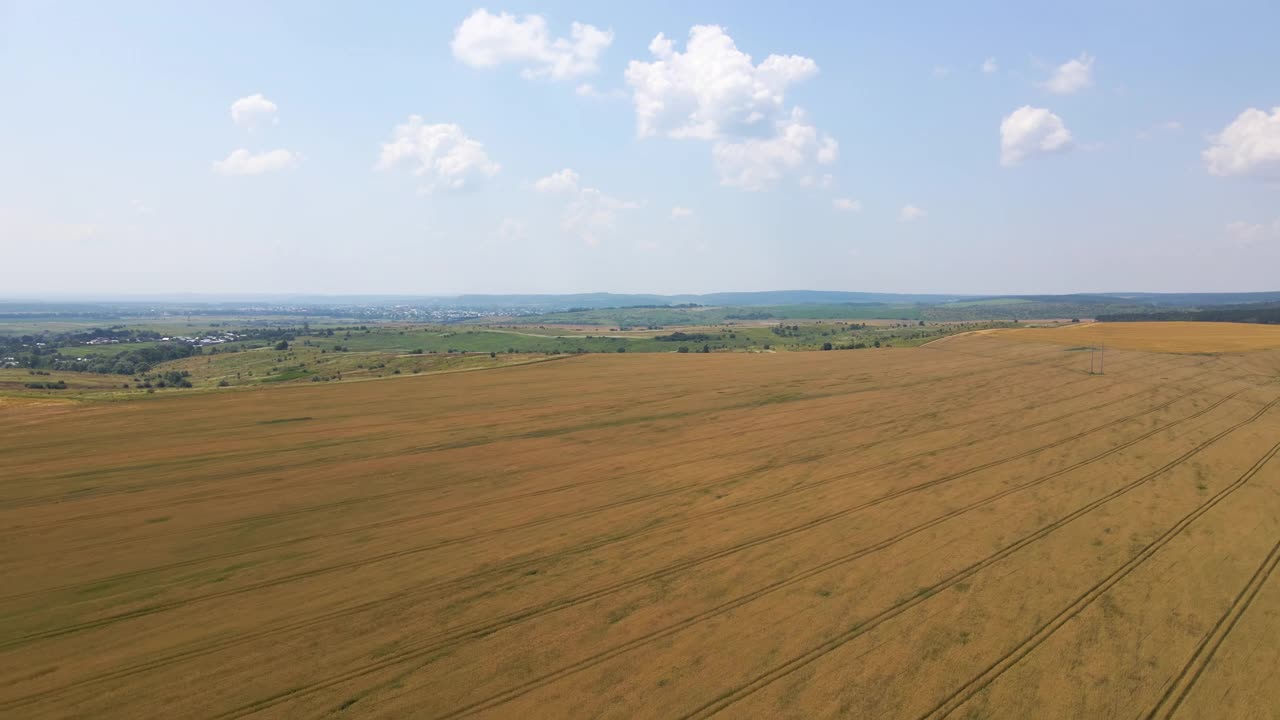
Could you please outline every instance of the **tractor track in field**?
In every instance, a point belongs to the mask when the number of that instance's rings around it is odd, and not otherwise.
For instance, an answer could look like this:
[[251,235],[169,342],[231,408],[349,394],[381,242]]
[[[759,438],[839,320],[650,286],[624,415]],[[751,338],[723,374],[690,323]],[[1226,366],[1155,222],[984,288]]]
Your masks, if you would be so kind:
[[[437,443],[344,460],[368,460],[389,457],[425,454],[515,440],[554,437],[604,427],[615,427],[671,419],[680,419],[758,407],[762,404],[757,400],[693,411],[682,411],[630,417],[612,421],[603,426],[600,422],[580,423],[545,429],[531,430],[500,436],[485,436]],[[774,404],[847,396],[880,391],[890,391],[1002,372],[1013,367],[1044,364],[1061,359],[1061,350],[1042,360],[1013,361],[976,372],[964,372],[938,377],[926,377],[893,385],[870,387],[844,392],[819,393],[778,400]],[[55,494],[14,498],[0,502],[1,510],[93,499],[137,492],[137,487],[120,487],[100,492],[74,491]],[[124,466],[52,476],[43,480],[56,480],[110,473],[125,473],[166,466],[199,464],[227,460],[227,455],[211,455],[170,462]],[[271,472],[328,463],[326,458],[303,463],[294,463],[253,469],[255,473]],[[208,478],[194,476],[145,486],[147,490],[195,483]],[[236,455],[235,460],[278,455],[282,451],[275,449],[248,452]],[[368,438],[354,438],[343,441],[322,443],[316,447],[325,447],[362,442]],[[289,450],[304,450],[308,447],[298,447]]]
[[[42,640],[113,624],[216,599],[220,599],[340,571],[362,568],[375,563],[393,560],[508,532],[596,514],[608,510],[752,475],[777,468],[771,465],[764,468],[755,468],[723,478],[680,486],[579,510],[429,543],[295,573],[213,593],[160,603],[105,617],[17,637],[0,643],[0,651]],[[1003,432],[987,435],[941,448],[920,452],[878,465],[846,472],[821,480],[795,486],[770,495],[724,506],[674,523],[646,528],[649,532],[804,491],[920,458],[989,441],[1129,400],[1150,391],[1144,390],[1102,404]],[[1012,457],[987,463],[955,475],[959,477],[1064,444],[1095,431],[1162,408],[1199,393],[1214,385],[1234,381],[1225,380],[1182,394],[1163,404],[1104,424],[1087,431],[1024,452]],[[941,482],[932,481],[915,487],[931,487]],[[798,458],[787,464],[806,461]]]
[[[689,560],[574,598],[564,599],[548,606],[534,608],[502,620],[500,626],[492,622],[485,626],[456,628],[449,630],[450,637],[425,638],[421,642],[440,641],[423,648],[418,647],[384,660],[357,673],[362,675],[440,651],[448,646],[491,633],[535,617],[593,600],[611,593],[639,585],[661,576],[682,571],[719,558],[809,529],[903,495],[955,479],[950,476],[906,489],[809,522],[737,544],[703,557]],[[1145,433],[1105,452],[1053,472],[1029,482],[1006,489],[983,500],[958,509],[870,547],[810,570],[801,577],[795,577],[784,583],[789,585],[840,564],[882,549],[944,521],[1010,494],[1044,482],[1111,455],[1174,426],[1201,416],[1224,404],[1240,390],[1192,414]],[[260,638],[240,638],[213,648],[199,648],[146,663],[127,670],[125,676],[118,672],[13,701],[24,705],[56,692],[61,692],[90,683],[116,679],[180,660],[201,655]],[[1158,410],[1195,393],[1193,392],[1159,406],[1108,423],[1081,435]],[[717,615],[779,588],[773,587],[758,591],[746,598],[716,609]],[[997,464],[1031,454],[1029,452],[957,473],[956,477],[969,475]],[[333,620],[341,614],[350,614],[350,608],[324,617],[303,622],[308,625]],[[358,609],[367,609],[384,603],[381,599]],[[301,629],[301,622],[278,631]],[[11,703],[0,706],[6,708],[19,706]],[[669,634],[683,627],[665,631]],[[288,695],[296,695],[297,688]],[[1053,444],[1063,444],[1068,439]]]
[[1178,466],[1197,453],[1238,429],[1257,420],[1280,402],[1277,397],[1249,418],[1234,424],[1184,453],[1160,468],[1085,505],[979,561],[926,588],[910,599],[892,606],[849,628],[832,638],[748,681],[726,691],[718,697],[683,716],[683,720],[709,717],[725,709],[778,680],[820,659],[855,638],[920,604],[938,593],[990,566],[1097,508]]
[[584,659],[482,700],[457,709],[441,717],[460,717],[500,705],[560,679],[582,671],[642,646],[667,637],[700,623],[717,617],[766,595],[807,580],[822,573],[866,556],[889,548],[905,539],[1015,493],[1040,485],[1110,456],[1154,435],[1168,430],[1172,427],[1205,414],[1226,402],[1227,397],[1191,415],[1127,441],[1122,445],[1021,484],[1015,485],[902,531],[888,538],[833,559],[729,601],[672,625]]
[[[394,526],[458,511],[470,510],[592,485],[612,482],[636,475],[646,474],[685,465],[687,460],[599,479],[584,481],[458,506],[430,511],[357,526],[327,533],[319,533],[222,553],[96,578],[91,580],[0,597],[0,602],[15,600],[139,577],[149,574],[188,567],[211,561],[222,560],[317,540],[343,536],[375,529]],[[350,506],[350,502],[340,502],[259,515],[219,524],[203,526],[185,531],[165,534],[155,537],[173,537],[216,528],[295,515],[316,510]],[[997,413],[993,415],[900,435],[847,448],[841,452],[857,452],[879,444],[904,440],[935,432],[939,432],[988,421],[1007,413]],[[770,463],[709,481],[698,483],[696,487],[730,481],[776,468]],[[835,431],[812,437],[818,438],[869,429],[879,426],[902,422],[898,420],[866,427]],[[740,455],[742,450],[701,458],[699,462],[724,458]],[[1091,391],[1085,392],[1045,404],[1044,406],[1075,400],[1088,395]],[[378,497],[395,497],[426,490],[414,489],[384,494]],[[1105,404],[1057,417],[1053,421],[1102,408]],[[786,464],[810,462],[815,458],[802,456]],[[1113,404],[1147,392],[1141,391],[1108,404]],[[107,544],[122,544],[138,541],[132,538]],[[1011,402],[1023,396],[1000,399]],[[695,489],[694,485],[685,489]]]
[[[940,718],[949,715],[1000,677],[1137,568],[1200,517],[1252,479],[1280,450],[1279,441],[1237,479],[1186,515],[1138,552],[1125,563],[1089,588],[1055,616],[1043,624],[1010,651],[999,658],[983,671],[949,695],[934,708],[920,718]],[[1259,579],[1256,573],[1246,590],[1252,586],[1255,595],[1262,582],[1253,587],[1253,581]],[[1263,565],[1274,569],[1273,552]],[[1234,603],[1228,615],[1237,608]],[[1191,689],[1189,683],[1183,691]],[[1224,615],[1219,624],[1226,620]],[[1190,662],[1184,672],[1191,667]]]
[[1280,562],[1280,542],[1277,542],[1249,580],[1237,595],[1228,609],[1201,640],[1179,673],[1168,686],[1154,707],[1144,715],[1145,720],[1168,719],[1173,717],[1211,662],[1217,651],[1247,611]]
[[[477,482],[480,478],[469,478],[451,483],[372,494],[336,502],[259,515],[167,533],[153,535],[149,537],[171,537],[214,528],[223,527],[330,508],[346,507],[355,504],[434,491],[470,482]],[[175,504],[172,500],[74,516],[46,523],[12,527],[0,531],[0,536],[17,533],[62,527],[73,523],[119,515],[123,513],[170,508]],[[928,412],[864,426],[841,429],[810,436],[813,439],[872,429],[925,417],[932,413]],[[256,494],[278,491],[282,488],[274,487],[202,496],[193,500],[199,502],[251,496]],[[714,438],[699,437],[667,444],[659,447],[635,450],[616,457],[623,458],[630,454],[650,455],[656,451],[665,451],[688,444],[710,441]],[[807,418],[747,432],[774,432],[779,429],[814,423],[823,423],[824,419]],[[682,461],[660,466],[653,466],[614,477],[618,479],[686,464]],[[1001,401],[1008,402],[1031,396],[1041,391],[1034,390],[1024,394],[977,403],[968,407]],[[540,472],[573,466],[577,461],[567,461],[558,465],[535,468]],[[703,460],[713,460],[740,454],[736,451],[704,457]],[[1061,388],[1088,381],[1087,377],[1057,387]],[[135,539],[126,538],[108,544],[135,542]],[[1173,369],[1194,368],[1198,365],[1185,365]],[[1042,377],[1026,382],[1043,382]],[[92,547],[101,547],[103,543],[95,543]],[[788,443],[776,443],[773,447]]]
[[[1022,485],[1011,487],[867,547],[860,549],[764,587],[674,624],[588,658],[495,696],[455,710],[440,717],[459,717],[502,704],[565,676],[581,671],[636,648],[663,638],[723,614],[770,593],[805,580],[843,564],[882,550],[931,527],[1000,498],[1065,474],[1118,452],[1175,425],[1204,415],[1228,401],[1229,395],[1193,414],[1144,434],[1110,450],[1060,469]],[[467,640],[483,637],[534,617],[569,606],[563,599],[559,604],[540,612],[527,612],[487,626],[451,630],[458,636],[441,642],[400,651],[389,657],[331,678],[287,691],[216,716],[220,718],[242,717],[281,703],[410,661],[427,658]],[[791,533],[790,528],[760,540],[741,543],[744,549]],[[572,604],[579,604],[604,596],[598,591],[574,600]],[[655,579],[662,570],[636,579],[636,585]],[[859,508],[852,508],[840,513],[846,515]],[[723,552],[714,560],[730,553]]]

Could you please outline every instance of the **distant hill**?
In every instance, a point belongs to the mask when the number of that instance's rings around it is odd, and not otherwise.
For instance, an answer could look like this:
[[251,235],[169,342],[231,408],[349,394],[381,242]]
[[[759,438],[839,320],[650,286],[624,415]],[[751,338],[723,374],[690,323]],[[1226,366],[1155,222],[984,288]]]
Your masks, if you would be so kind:
[[1280,291],[1232,293],[1086,293],[1055,295],[985,295],[894,293],[806,290],[767,291],[672,295],[613,293],[539,294],[470,294],[447,296],[386,294],[382,295],[229,294],[219,295],[120,296],[109,298],[0,299],[0,313],[99,312],[126,312],[155,307],[205,309],[214,308],[239,309],[269,306],[303,308],[378,307],[401,306],[561,312],[573,309],[615,309],[641,306],[660,307],[687,305],[730,307],[827,306],[920,306],[941,311],[1025,305],[1019,313],[1049,311],[1085,314],[1204,308],[1280,302]]
[[872,303],[895,304],[935,304],[955,301],[967,297],[958,295],[873,293],[837,291],[787,290],[783,291],[735,292],[672,295],[599,293],[554,295],[492,295],[470,294],[446,299],[452,304],[471,307],[510,307],[525,306],[564,309],[571,308],[612,308],[642,305],[670,305],[691,304],[725,306],[753,306],[819,304],[861,304]]
[[1105,322],[1167,321],[1235,322],[1245,323],[1280,324],[1280,303],[1246,303],[1231,305],[1209,305],[1194,309],[1158,310],[1134,313],[1121,313],[1099,314],[1096,319]]

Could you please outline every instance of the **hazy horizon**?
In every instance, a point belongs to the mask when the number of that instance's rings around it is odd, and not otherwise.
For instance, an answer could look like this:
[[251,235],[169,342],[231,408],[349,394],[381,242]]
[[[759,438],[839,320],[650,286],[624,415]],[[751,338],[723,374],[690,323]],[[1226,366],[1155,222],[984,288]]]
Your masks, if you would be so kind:
[[1280,293],[1272,289],[1252,289],[1216,292],[1185,291],[1154,292],[1138,290],[1127,290],[1104,292],[1054,293],[1005,293],[913,291],[893,292],[796,288],[761,290],[724,290],[684,293],[620,292],[607,290],[557,293],[521,292],[472,293],[358,292],[330,293],[296,292],[167,292],[159,291],[148,293],[57,293],[13,295],[0,294],[0,302],[81,302],[85,303],[184,302],[222,303],[297,300],[317,301],[370,300],[448,300],[463,297],[540,297],[544,298],[598,296],[671,298],[675,299],[712,297],[723,295],[761,295],[775,293],[843,293],[855,295],[946,298],[951,297],[973,299],[1011,297],[1040,297],[1101,296],[1107,297],[1197,295],[1242,295]]

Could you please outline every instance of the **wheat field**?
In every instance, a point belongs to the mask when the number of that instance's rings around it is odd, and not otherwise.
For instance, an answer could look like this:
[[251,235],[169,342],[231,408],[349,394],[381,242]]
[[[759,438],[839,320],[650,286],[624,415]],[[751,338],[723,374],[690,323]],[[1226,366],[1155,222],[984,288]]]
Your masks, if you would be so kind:
[[888,717],[892,718],[1275,717],[1280,625],[1280,350],[1197,356],[1207,341],[1168,323],[1165,337],[1141,327],[1130,343],[1109,335],[1106,375],[1091,375],[1085,346],[1115,331],[1103,324],[1042,331],[1074,338],[1044,343],[1039,330],[961,335],[918,348],[812,353],[596,355],[468,373],[157,396],[133,401],[4,405],[0,499],[4,586],[0,604],[0,716],[29,718]]

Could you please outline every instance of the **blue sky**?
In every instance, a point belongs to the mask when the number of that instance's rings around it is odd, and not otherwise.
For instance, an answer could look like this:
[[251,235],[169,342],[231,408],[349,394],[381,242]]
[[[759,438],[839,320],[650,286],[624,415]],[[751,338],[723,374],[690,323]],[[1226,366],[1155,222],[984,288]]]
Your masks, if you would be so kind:
[[0,295],[180,292],[692,292],[802,288],[916,292],[1218,291],[1275,289],[1280,253],[1280,45],[1276,3],[1080,3],[1055,7],[993,3],[748,4],[686,3],[487,5],[451,3],[0,3],[0,281]]

